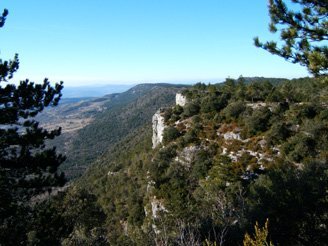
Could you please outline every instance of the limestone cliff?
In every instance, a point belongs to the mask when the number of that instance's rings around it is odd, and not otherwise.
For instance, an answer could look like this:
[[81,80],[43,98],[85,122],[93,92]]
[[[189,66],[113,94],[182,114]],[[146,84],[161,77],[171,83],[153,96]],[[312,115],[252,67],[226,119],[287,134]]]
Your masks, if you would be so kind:
[[155,148],[160,144],[162,143],[163,139],[163,135],[165,127],[164,118],[163,114],[162,116],[162,111],[161,109],[157,111],[152,118],[153,133],[152,140],[153,148]]
[[180,93],[177,93],[176,96],[176,105],[178,105],[182,107],[186,105],[185,104],[187,103],[187,100],[185,96]]

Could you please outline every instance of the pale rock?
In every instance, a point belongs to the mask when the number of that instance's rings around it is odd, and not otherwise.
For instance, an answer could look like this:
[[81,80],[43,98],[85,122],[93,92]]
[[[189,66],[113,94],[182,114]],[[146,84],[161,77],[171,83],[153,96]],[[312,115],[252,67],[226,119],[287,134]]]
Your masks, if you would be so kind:
[[241,135],[240,137],[240,133],[228,132],[227,132],[223,134],[223,138],[226,140],[242,140]]
[[161,110],[158,110],[154,115],[152,119],[152,123],[153,133],[152,139],[153,149],[157,147],[158,145],[162,143],[164,130],[166,126],[165,125],[164,118],[161,113]]
[[272,113],[273,111],[276,106],[276,104],[270,104],[270,105],[264,102],[258,102],[256,103],[250,103],[246,104],[246,106],[252,108],[254,110],[260,109],[261,108],[269,106],[268,107],[268,108]]
[[200,148],[201,147],[195,146],[188,146],[190,147],[185,147],[174,160],[180,163],[189,168],[190,168],[191,164],[195,157],[198,152],[199,152]]
[[263,150],[267,145],[267,141],[264,139],[260,140],[258,143],[261,147]]
[[109,176],[113,176],[117,174],[117,172],[110,171],[106,174]]
[[277,147],[273,147],[272,150],[273,150],[275,155],[280,156],[281,154],[280,149]]
[[236,153],[235,155],[235,153],[231,151],[228,155],[230,158],[232,162],[237,162],[238,161],[238,157]]
[[246,106],[250,107],[254,110],[257,109],[264,107],[265,107],[268,105],[264,102],[259,102],[255,103],[247,103]]
[[148,194],[149,193],[153,190],[156,183],[154,182],[156,181],[150,180],[149,180],[147,184],[146,190]]
[[124,235],[127,236],[129,235],[128,230],[128,222],[123,220],[120,220],[120,223],[122,227]]
[[247,150],[247,151],[251,156],[256,157],[258,156],[258,152],[256,152],[251,150]]
[[223,146],[221,155],[226,155],[232,160],[230,161],[237,162],[238,158],[238,154],[240,153],[236,153],[236,155],[233,151],[229,152],[228,153],[228,149],[224,147]]
[[176,96],[176,105],[178,105],[182,107],[186,105],[187,101],[186,97],[181,94],[182,93],[177,93]]
[[166,208],[164,206],[161,200],[157,199],[156,196],[154,196],[151,202],[152,217],[155,219],[158,218],[158,213],[161,212],[168,212]]

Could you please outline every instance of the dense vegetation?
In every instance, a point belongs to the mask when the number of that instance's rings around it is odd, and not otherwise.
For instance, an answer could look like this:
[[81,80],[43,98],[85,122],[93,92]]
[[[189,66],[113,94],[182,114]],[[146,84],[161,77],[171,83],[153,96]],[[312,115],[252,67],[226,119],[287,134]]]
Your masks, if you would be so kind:
[[[21,232],[21,228],[24,228],[25,218],[29,217],[29,208],[28,204],[32,197],[36,196],[54,187],[63,185],[65,181],[64,175],[57,172],[57,168],[65,159],[65,157],[57,153],[55,148],[47,148],[45,144],[46,140],[54,138],[60,134],[61,130],[60,128],[49,130],[42,128],[34,117],[48,107],[56,106],[61,98],[61,91],[63,88],[63,81],[52,86],[48,79],[44,79],[43,84],[36,84],[27,79],[22,81],[16,85],[10,81],[19,68],[19,61],[17,53],[13,59],[7,61],[0,59],[0,245],[7,244],[14,244],[23,240],[25,236]],[[0,17],[0,29],[4,24],[9,11],[5,9]]]
[[[97,99],[104,101],[102,106],[105,110],[95,114],[93,122],[79,131],[78,134],[72,137],[71,143],[66,151],[67,155],[67,159],[61,167],[69,178],[75,178],[83,174],[88,167],[100,156],[107,151],[111,151],[113,147],[123,138],[142,128],[145,124],[150,125],[152,115],[161,107],[165,107],[173,104],[176,92],[183,87],[178,85],[160,84],[140,84],[125,92],[118,94],[113,94]],[[62,138],[54,144],[58,146],[63,145],[68,139]]]
[[[327,57],[327,1],[292,0],[301,5],[300,12],[290,11],[282,0],[269,0],[269,6],[271,21],[270,30],[275,33],[280,25],[281,38],[284,43],[279,49],[276,42],[261,43],[256,37],[255,44],[290,61],[306,66],[311,73],[318,77],[290,80],[251,78],[227,79],[224,84],[208,85],[200,83],[181,91],[188,103],[162,109],[160,113],[166,123],[161,146],[151,147],[151,116],[159,107],[170,106],[175,91],[183,89],[165,85],[140,85],[124,94],[114,95],[98,100],[108,100],[106,112],[97,115],[95,122],[79,132],[79,138],[74,139],[70,159],[66,167],[73,165],[91,166],[86,173],[63,192],[51,189],[56,185],[63,183],[64,177],[57,174],[57,167],[65,159],[53,149],[47,150],[44,141],[60,134],[60,129],[49,131],[42,129],[33,118],[47,106],[56,106],[61,96],[62,83],[52,87],[46,79],[41,86],[24,80],[17,86],[9,84],[1,88],[0,197],[0,245],[242,245],[328,245],[327,221],[328,217],[328,96]],[[0,82],[7,82],[18,69],[18,59],[16,55],[13,61],[0,62]],[[6,9],[0,17],[0,28],[4,25],[8,12]]]
[[[95,162],[88,172],[71,187],[66,194],[62,194],[47,205],[43,204],[37,205],[42,208],[34,218],[33,226],[27,234],[32,243],[40,241],[62,243],[66,245],[87,244],[108,245],[182,245],[219,244],[232,245],[241,244],[246,233],[253,234],[254,226],[257,221],[260,227],[268,220],[267,230],[268,238],[276,245],[327,245],[327,204],[328,170],[327,162],[328,148],[328,119],[327,115],[328,81],[326,77],[314,79],[307,78],[283,82],[273,85],[264,79],[245,84],[243,78],[236,80],[229,79],[223,84],[212,85],[198,84],[182,92],[189,99],[185,107],[177,106],[167,108],[163,113],[166,123],[164,145],[151,150],[151,126],[147,124],[132,131]],[[45,215],[48,219],[47,227],[42,224]]]

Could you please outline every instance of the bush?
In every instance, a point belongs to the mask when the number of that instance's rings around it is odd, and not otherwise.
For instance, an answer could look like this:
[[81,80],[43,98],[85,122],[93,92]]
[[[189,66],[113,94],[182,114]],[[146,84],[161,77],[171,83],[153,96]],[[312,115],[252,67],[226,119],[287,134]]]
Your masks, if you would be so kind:
[[314,156],[318,153],[316,153],[316,141],[311,136],[305,135],[304,133],[300,133],[288,139],[288,143],[287,141],[282,147],[282,149],[285,155],[289,157],[290,160],[297,162],[302,162],[304,158],[316,157]]
[[189,131],[183,136],[184,145],[187,145],[191,143],[198,143],[199,141],[199,139],[198,139],[196,131],[193,129]]
[[272,115],[271,111],[267,108],[266,107],[255,111],[253,113],[246,121],[246,125],[248,129],[248,135],[256,135],[257,133],[266,131],[270,125],[270,119]]
[[176,105],[173,109],[173,114],[180,115],[183,111],[183,107],[179,106],[181,105]]
[[300,110],[297,116],[297,118],[304,118],[313,119],[316,115],[318,110],[317,106],[313,104],[308,104],[310,105],[304,105]]
[[328,120],[328,109],[324,109],[326,110],[321,111],[319,116],[321,120]]
[[165,110],[164,113],[164,122],[167,123],[170,119],[171,118],[173,113],[171,108],[169,108]]
[[224,114],[227,119],[236,119],[238,118],[240,114],[244,112],[246,108],[245,103],[242,101],[236,101],[238,102],[233,102],[228,105],[224,110]]
[[168,143],[174,140],[180,136],[180,132],[174,127],[171,126],[167,128],[164,131],[163,138],[164,144]]
[[200,106],[197,104],[193,102],[189,103],[184,107],[184,109],[183,116],[186,117],[190,117],[199,113],[200,109]]
[[291,136],[291,130],[289,129],[288,128],[286,124],[282,123],[277,123],[273,125],[270,130],[267,137],[268,142],[269,142],[273,145],[279,144],[284,141],[289,137]]

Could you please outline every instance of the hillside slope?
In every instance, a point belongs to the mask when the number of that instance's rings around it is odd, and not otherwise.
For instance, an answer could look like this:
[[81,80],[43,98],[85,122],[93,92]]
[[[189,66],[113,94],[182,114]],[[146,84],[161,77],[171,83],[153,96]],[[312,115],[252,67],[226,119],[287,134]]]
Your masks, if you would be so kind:
[[257,220],[262,224],[269,218],[269,233],[274,243],[285,245],[291,242],[319,245],[325,242],[326,234],[323,225],[327,225],[327,211],[326,188],[328,184],[327,170],[328,138],[328,83],[327,78],[311,79],[304,78],[273,85],[262,80],[247,84],[242,81],[229,80],[223,85],[210,85],[198,84],[183,92],[188,102],[185,106],[169,107],[161,113],[165,121],[166,127],[164,131],[162,144],[153,150],[150,142],[151,130],[149,126],[133,134],[125,141],[121,141],[112,152],[102,156],[77,185],[88,189],[98,197],[98,201],[107,217],[107,238],[111,243],[122,245],[129,244],[146,245],[165,243],[183,245],[182,240],[194,240],[196,246],[206,241],[215,243],[240,244],[246,231],[251,231]]
[[159,107],[173,105],[175,93],[183,87],[178,85],[158,84],[142,84],[134,87],[125,92],[121,93],[112,94],[92,101],[92,105],[101,105],[101,109],[92,116],[92,121],[84,127],[80,129],[74,137],[70,139],[70,143],[68,147],[65,151],[67,158],[62,167],[68,177],[71,178],[79,176],[85,171],[87,167],[91,165],[96,158],[100,156],[106,151],[110,151],[114,144],[146,124],[150,124],[151,118],[154,113]]
[[[43,242],[55,242],[67,245],[81,244],[94,245],[242,245],[245,233],[254,234],[254,223],[258,222],[261,228],[268,219],[268,238],[276,245],[327,245],[328,207],[327,191],[328,183],[328,83],[327,76],[315,79],[309,78],[287,81],[273,85],[261,79],[246,84],[243,80],[227,80],[224,84],[212,85],[198,84],[181,92],[188,102],[184,105],[167,106],[158,113],[165,123],[162,142],[153,149],[152,142],[151,114],[147,123],[136,125],[119,117],[123,112],[117,110],[118,121],[125,127],[136,126],[110,146],[70,188],[67,192],[51,201],[52,211],[46,210],[47,218],[52,217],[44,226],[41,213],[32,227],[39,231],[35,238],[44,236]],[[138,119],[139,111],[138,105],[154,105],[145,99],[128,104],[132,109],[130,119]],[[47,231],[52,231],[56,237],[51,236]]]

